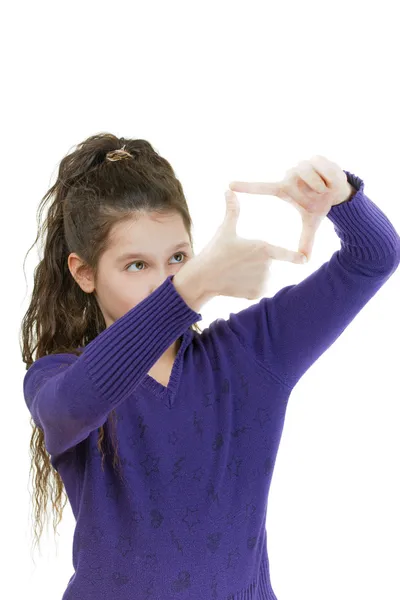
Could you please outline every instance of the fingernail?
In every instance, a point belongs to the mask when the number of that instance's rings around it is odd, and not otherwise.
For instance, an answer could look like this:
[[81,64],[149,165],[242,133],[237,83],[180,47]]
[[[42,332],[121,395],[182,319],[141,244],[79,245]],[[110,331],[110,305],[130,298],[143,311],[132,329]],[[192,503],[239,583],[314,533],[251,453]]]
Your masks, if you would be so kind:
[[303,255],[301,261],[304,265],[305,262],[306,264],[308,260],[307,256]]

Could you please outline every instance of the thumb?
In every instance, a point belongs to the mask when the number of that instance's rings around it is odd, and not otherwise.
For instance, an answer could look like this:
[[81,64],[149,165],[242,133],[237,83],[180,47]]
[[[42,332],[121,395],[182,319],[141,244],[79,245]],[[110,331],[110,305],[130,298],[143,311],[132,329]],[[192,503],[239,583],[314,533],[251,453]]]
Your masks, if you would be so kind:
[[223,222],[222,227],[236,234],[236,228],[240,212],[240,205],[236,195],[230,190],[225,191],[226,210],[225,217]]

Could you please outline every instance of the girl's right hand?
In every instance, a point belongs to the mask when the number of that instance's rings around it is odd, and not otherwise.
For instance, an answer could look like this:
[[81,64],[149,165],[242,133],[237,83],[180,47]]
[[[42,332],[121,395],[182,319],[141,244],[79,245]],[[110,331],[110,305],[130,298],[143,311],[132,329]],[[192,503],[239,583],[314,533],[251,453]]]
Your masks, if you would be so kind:
[[199,278],[205,282],[206,291],[211,295],[220,295],[244,298],[251,300],[261,297],[268,275],[268,270],[272,259],[280,260],[302,264],[304,256],[300,252],[291,251],[281,247],[272,245],[262,240],[248,240],[237,235],[236,230],[240,209],[240,205],[236,195],[233,191],[229,190],[225,193],[226,207],[226,212],[224,220],[211,240],[200,253],[190,260],[182,269],[195,269]]

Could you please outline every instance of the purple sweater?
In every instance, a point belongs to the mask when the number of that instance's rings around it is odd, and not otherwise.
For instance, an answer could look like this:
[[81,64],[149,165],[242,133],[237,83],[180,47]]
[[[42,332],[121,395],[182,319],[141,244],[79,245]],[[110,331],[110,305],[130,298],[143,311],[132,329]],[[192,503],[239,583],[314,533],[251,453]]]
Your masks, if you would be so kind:
[[[358,190],[351,200],[331,208],[328,217],[341,241],[341,249],[302,282],[284,287],[272,297],[265,297],[225,320],[217,317],[201,334],[189,327],[203,317],[189,307],[177,291],[171,275],[153,292],[90,342],[80,356],[64,353],[43,356],[35,361],[26,373],[23,384],[25,401],[36,424],[44,430],[46,448],[63,481],[76,522],[73,544],[73,574],[66,584],[64,600],[276,600],[270,578],[266,525],[268,495],[290,394],[301,377],[338,337],[391,276],[400,262],[400,237],[386,216],[364,193],[364,181],[345,170],[349,182]],[[124,480],[112,469],[113,449],[109,443],[103,472],[97,443],[99,427],[103,425],[112,409],[117,415],[116,433]],[[177,338],[182,341],[166,388],[146,373]],[[106,443],[112,431],[106,427]]]

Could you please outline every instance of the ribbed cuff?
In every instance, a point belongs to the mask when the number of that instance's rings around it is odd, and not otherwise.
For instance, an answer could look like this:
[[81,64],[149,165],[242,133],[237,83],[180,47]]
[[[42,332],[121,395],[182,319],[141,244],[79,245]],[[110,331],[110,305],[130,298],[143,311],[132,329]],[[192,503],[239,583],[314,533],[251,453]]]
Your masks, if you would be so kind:
[[167,278],[157,289],[101,333],[85,347],[82,357],[92,381],[97,390],[112,403],[129,394],[158,359],[189,326],[202,319],[202,315],[191,308],[177,291],[172,281],[173,275]]
[[383,212],[364,193],[364,180],[345,170],[349,182],[357,191],[348,201],[333,206],[327,215],[328,219],[334,224],[334,228],[343,243],[342,247],[351,254],[355,260],[371,264],[376,263],[380,265],[385,262],[393,267],[393,262],[400,259],[400,237],[391,223]]

